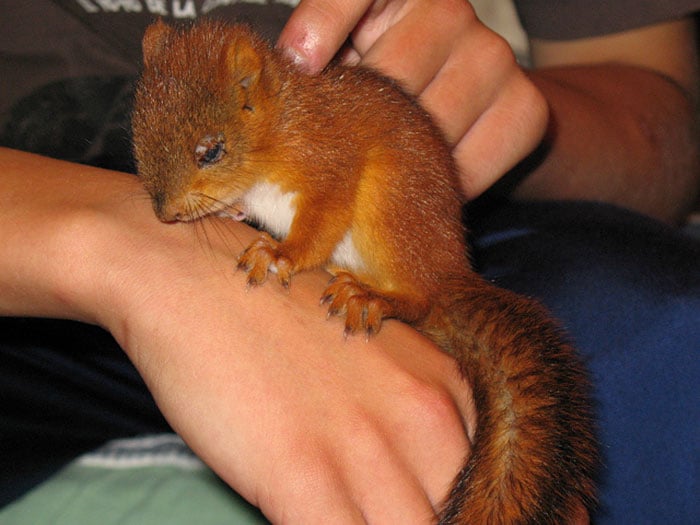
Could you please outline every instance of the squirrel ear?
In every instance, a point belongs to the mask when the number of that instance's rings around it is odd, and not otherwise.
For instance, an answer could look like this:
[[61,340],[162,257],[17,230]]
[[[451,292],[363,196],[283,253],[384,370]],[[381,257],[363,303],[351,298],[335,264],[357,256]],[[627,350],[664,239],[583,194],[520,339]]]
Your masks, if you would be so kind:
[[145,65],[149,65],[161,52],[165,47],[165,43],[168,37],[172,33],[172,28],[165,23],[160,18],[147,28],[142,41],[143,59]]
[[258,84],[263,73],[263,59],[262,54],[264,51],[262,45],[248,30],[242,28],[234,30],[234,36],[231,40],[226,51],[225,62],[229,78],[231,78],[245,89],[252,88]]

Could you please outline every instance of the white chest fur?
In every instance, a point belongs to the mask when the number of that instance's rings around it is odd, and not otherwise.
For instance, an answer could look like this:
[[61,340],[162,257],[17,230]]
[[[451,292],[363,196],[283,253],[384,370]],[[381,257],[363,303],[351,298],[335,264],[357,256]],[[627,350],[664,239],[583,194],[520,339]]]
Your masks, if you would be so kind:
[[[276,238],[284,239],[288,234],[297,211],[295,203],[296,192],[283,192],[278,185],[266,182],[255,184],[243,197],[242,200],[246,215],[259,224]],[[353,241],[352,231],[348,230],[341,241],[337,244],[330,258],[330,262],[334,265],[354,271],[361,271],[364,267],[364,263]]]
[[278,185],[266,182],[255,184],[242,198],[247,216],[264,227],[269,233],[280,238],[286,237],[289,232],[292,222],[296,214],[296,207],[294,203],[296,192],[283,193]]
[[364,268],[364,263],[352,239],[352,231],[348,230],[342,240],[337,245],[331,257],[331,262],[338,267],[345,268],[354,272],[361,272]]

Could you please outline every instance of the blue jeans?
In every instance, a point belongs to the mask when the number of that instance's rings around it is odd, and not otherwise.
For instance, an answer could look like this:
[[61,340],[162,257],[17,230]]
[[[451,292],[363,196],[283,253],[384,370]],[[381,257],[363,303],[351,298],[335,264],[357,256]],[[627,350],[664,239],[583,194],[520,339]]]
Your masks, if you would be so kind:
[[472,224],[475,261],[482,274],[502,286],[541,300],[561,321],[585,359],[592,374],[599,421],[604,463],[601,475],[601,508],[594,518],[595,523],[626,524],[692,524],[700,521],[700,302],[700,243],[643,217],[608,206],[585,203],[544,203],[502,206]]
[[[626,524],[697,523],[700,512],[700,397],[697,393],[700,383],[700,244],[650,220],[611,207],[583,203],[504,205],[471,222],[475,265],[488,278],[515,291],[540,299],[559,318],[586,360],[593,376],[604,456],[601,478],[601,508],[594,518],[596,523]],[[62,321],[0,319],[0,473],[9,483],[0,483],[0,506],[43,479],[73,457],[111,438],[168,430],[141,379],[112,339],[98,328]]]

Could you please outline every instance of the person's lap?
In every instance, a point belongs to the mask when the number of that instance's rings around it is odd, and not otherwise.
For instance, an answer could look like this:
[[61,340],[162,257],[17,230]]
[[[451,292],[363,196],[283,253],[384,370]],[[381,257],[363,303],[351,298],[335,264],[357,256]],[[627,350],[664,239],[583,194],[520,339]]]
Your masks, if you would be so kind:
[[[563,323],[591,369],[598,406],[605,463],[602,475],[602,508],[595,522],[628,523],[686,522],[700,514],[696,493],[698,488],[700,412],[695,386],[700,382],[700,276],[700,243],[679,236],[654,222],[610,207],[583,203],[506,205],[472,222],[474,258],[480,272],[504,287],[541,299]],[[97,328],[61,321],[0,319],[0,446],[0,471],[8,482],[0,485],[0,506],[49,475],[72,458],[109,439],[142,433],[162,432],[168,428],[135,370],[110,337]]]
[[700,397],[697,392],[700,376],[700,243],[648,219],[608,206],[584,203],[542,203],[501,207],[481,218],[473,226],[475,262],[484,276],[507,288],[542,300],[562,323],[591,370],[600,423],[600,433],[604,463],[601,474],[601,510],[595,517],[595,523],[692,523],[700,514],[700,438]]

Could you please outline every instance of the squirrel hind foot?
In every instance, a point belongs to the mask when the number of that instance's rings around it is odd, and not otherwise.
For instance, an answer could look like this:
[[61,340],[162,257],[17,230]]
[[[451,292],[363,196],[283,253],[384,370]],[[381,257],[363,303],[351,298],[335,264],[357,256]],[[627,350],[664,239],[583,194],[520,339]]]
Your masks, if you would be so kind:
[[329,283],[321,299],[321,305],[328,305],[328,316],[345,316],[344,336],[350,336],[362,331],[368,339],[380,331],[383,319],[388,316],[391,309],[390,305],[380,292],[367,285],[348,272],[338,271]]
[[396,318],[409,322],[413,322],[425,316],[428,307],[426,302],[412,296],[392,293],[373,286],[366,283],[351,273],[343,270],[337,270],[334,274],[321,298],[321,305],[328,305],[328,316],[345,316],[345,336],[363,332],[368,339],[380,332],[384,318]]

